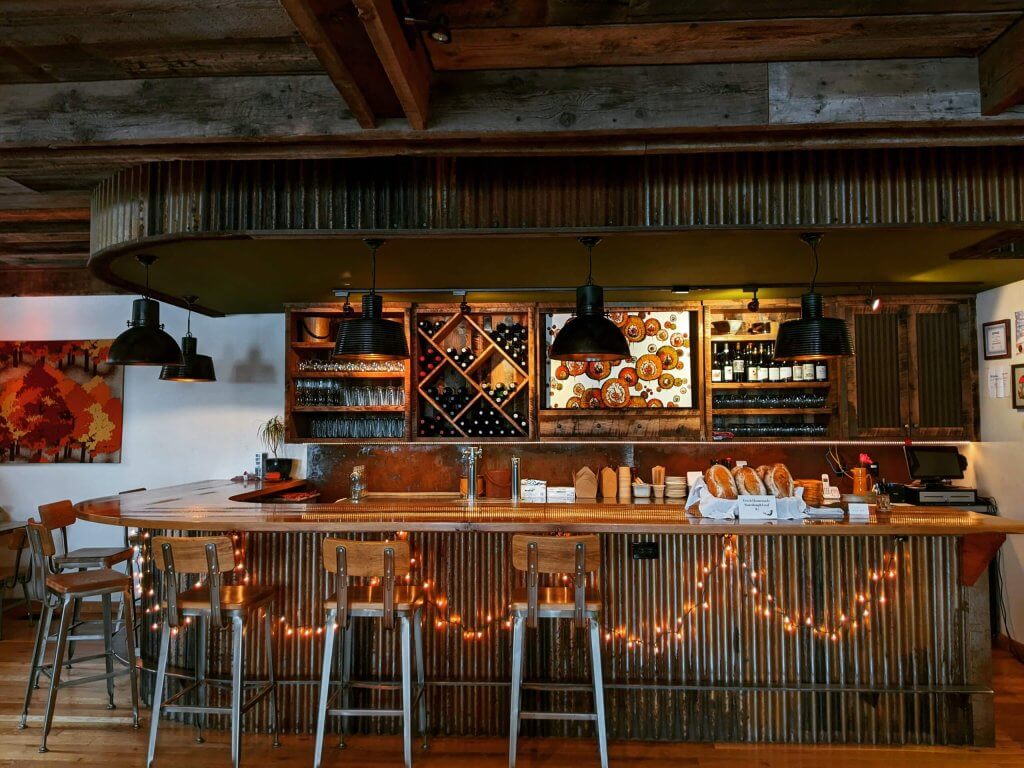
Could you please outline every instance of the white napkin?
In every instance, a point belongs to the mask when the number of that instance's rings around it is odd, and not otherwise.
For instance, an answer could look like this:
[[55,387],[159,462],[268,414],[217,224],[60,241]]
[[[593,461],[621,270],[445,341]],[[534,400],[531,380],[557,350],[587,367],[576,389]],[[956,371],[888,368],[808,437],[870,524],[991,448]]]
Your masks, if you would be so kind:
[[778,519],[802,519],[806,517],[807,506],[803,499],[804,487],[796,487],[794,496],[785,498],[777,499],[777,509]]
[[687,510],[694,505],[698,506],[701,516],[712,519],[736,519],[738,503],[736,500],[722,499],[714,496],[707,487],[703,477],[699,477],[690,487],[686,506]]

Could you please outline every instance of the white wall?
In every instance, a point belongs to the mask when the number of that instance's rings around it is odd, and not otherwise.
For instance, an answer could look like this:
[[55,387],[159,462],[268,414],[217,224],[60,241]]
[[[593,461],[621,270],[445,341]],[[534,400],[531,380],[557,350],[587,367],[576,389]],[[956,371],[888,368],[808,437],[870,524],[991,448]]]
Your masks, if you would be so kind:
[[[214,357],[218,382],[186,384],[159,381],[157,367],[125,367],[122,463],[115,464],[0,465],[0,505],[12,520],[35,516],[38,504],[68,498],[78,501],[138,487],[156,487],[217,478],[229,478],[253,468],[259,424],[274,414],[283,414],[284,321],[282,315],[241,315],[223,318],[193,317],[192,328],[201,353]],[[100,297],[0,298],[0,338],[10,340],[113,338],[124,329],[131,310],[132,296],[106,296]],[[71,546],[91,546],[121,541],[120,531],[79,521],[72,529]],[[177,339],[185,334],[185,311],[164,305],[160,312],[167,331]],[[291,446],[289,456],[304,456],[300,446]]]
[[[997,501],[1001,515],[1018,520],[1024,520],[1024,410],[1012,410],[1010,398],[989,398],[987,394],[987,368],[994,363],[1007,364],[1024,363],[1024,356],[1015,354],[1009,361],[985,361],[980,333],[982,323],[1006,319],[1011,320],[1011,340],[1012,345],[1014,311],[1024,310],[1024,280],[1015,283],[979,294],[977,304],[977,317],[979,337],[979,367],[981,442],[974,446],[973,459],[979,492]],[[1002,549],[1005,579],[1004,594],[1012,637],[1024,643],[1024,537],[1012,535]]]

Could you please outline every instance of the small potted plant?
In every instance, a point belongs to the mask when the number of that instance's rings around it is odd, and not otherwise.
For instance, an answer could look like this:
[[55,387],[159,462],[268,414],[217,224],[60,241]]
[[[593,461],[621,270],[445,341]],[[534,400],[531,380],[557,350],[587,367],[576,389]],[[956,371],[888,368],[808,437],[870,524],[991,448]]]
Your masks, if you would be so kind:
[[293,460],[289,458],[279,458],[278,453],[285,443],[285,426],[280,416],[275,415],[260,426],[258,432],[258,437],[265,450],[273,457],[265,459],[265,474],[277,473],[282,481],[290,478]]

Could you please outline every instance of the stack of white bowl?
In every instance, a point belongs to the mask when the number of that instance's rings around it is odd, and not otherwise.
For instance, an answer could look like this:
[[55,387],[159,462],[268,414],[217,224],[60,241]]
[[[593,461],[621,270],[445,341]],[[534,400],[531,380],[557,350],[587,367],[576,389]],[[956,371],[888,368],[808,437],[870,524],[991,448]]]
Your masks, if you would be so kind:
[[685,500],[688,491],[686,478],[679,476],[667,476],[665,479],[665,498],[669,500]]

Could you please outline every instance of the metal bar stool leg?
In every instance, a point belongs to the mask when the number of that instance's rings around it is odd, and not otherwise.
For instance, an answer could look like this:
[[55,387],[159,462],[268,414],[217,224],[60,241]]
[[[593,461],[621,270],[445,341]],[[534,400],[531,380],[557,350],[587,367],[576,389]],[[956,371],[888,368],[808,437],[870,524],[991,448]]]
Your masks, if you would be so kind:
[[34,622],[34,615],[32,611],[32,606],[28,590],[28,581],[21,581],[21,587],[26,607],[26,611],[28,615],[30,623],[30,627]]
[[600,761],[602,768],[608,768],[608,755],[605,713],[600,636],[600,629],[597,619],[592,617],[589,621],[589,629],[593,687],[595,706],[595,721],[599,745]]
[[115,709],[114,697],[113,662],[113,629],[111,595],[105,593],[102,597],[102,605],[105,671],[108,676],[106,683],[108,699],[107,710]]
[[428,737],[429,727],[425,683],[425,668],[422,623],[422,605],[414,613],[413,626],[416,672],[419,701],[419,708],[418,717],[423,749],[428,749]]
[[403,614],[400,619],[401,669],[402,699],[402,716],[404,759],[406,768],[412,768],[412,674],[411,665],[412,647],[410,627],[410,619],[408,614]]
[[514,768],[516,761],[516,754],[518,734],[520,725],[521,691],[523,668],[525,621],[525,615],[517,614],[514,621],[513,636],[513,646],[510,717],[509,752],[509,767]]
[[239,768],[241,761],[242,706],[244,681],[243,677],[244,657],[244,620],[239,616],[234,616],[232,623],[232,681],[231,704],[231,722],[232,760],[234,768]]
[[165,620],[162,627],[158,662],[152,702],[150,734],[147,758],[147,768],[151,768],[154,758],[162,707],[169,651],[170,631],[170,624]]
[[317,715],[317,723],[314,762],[314,768],[319,768],[322,762],[323,744],[325,736],[327,713],[330,690],[331,673],[336,640],[338,634],[345,631],[341,628],[335,629],[334,625],[337,619],[337,611],[329,611],[327,618],[327,626],[324,647],[324,655],[322,663]]
[[63,599],[61,605],[61,620],[52,671],[43,728],[41,743],[39,753],[47,753],[46,741],[51,728],[57,693],[60,683],[60,677],[65,655],[69,644],[69,636],[74,610],[68,599]]
[[[195,666],[195,678],[197,685],[197,694],[199,706],[205,707],[208,703],[208,692],[206,683],[207,671],[207,619],[203,616],[194,616],[196,657]],[[205,743],[203,731],[207,724],[207,714],[196,714],[195,719],[196,743]]]
[[274,669],[274,657],[272,641],[271,621],[270,612],[264,608],[264,641],[269,683],[272,687],[269,694],[269,706],[274,738],[273,747],[281,747],[279,729],[277,702],[278,692]]
[[[351,625],[342,632],[341,656],[339,660],[340,670],[339,678],[341,686],[341,692],[340,696],[342,707],[347,709],[352,707],[352,691],[350,685],[352,670],[353,649],[355,638],[355,626]],[[339,744],[340,749],[346,748],[345,736],[348,731],[350,719],[348,716],[342,716]]]
[[[129,677],[131,693],[133,720],[133,728],[137,729],[140,727],[139,712],[138,669],[134,645],[132,641],[135,634],[133,619],[133,615],[130,611],[126,616],[127,623],[124,627],[126,638],[126,651],[129,668]],[[122,599],[131,599],[131,586],[124,591]]]
[[24,704],[18,729],[25,729],[33,691],[38,686],[38,677],[44,661],[45,654],[46,638],[48,634],[53,609],[44,595],[41,615],[37,628],[32,654],[32,659],[30,671],[27,683]]

